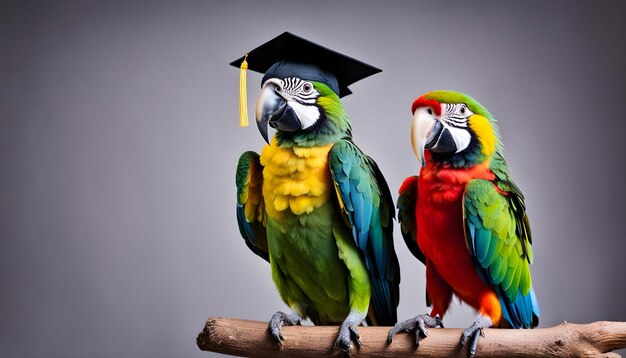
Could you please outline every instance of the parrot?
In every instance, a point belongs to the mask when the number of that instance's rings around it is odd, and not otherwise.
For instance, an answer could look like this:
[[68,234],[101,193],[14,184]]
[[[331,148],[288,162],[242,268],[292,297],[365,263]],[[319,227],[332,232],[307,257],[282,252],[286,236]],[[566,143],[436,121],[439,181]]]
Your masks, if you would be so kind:
[[[350,350],[352,342],[361,347],[357,328],[364,320],[370,325],[394,325],[397,321],[400,273],[393,242],[394,202],[387,184],[376,162],[360,150],[353,141],[351,124],[336,90],[326,83],[311,79],[306,73],[320,73],[313,65],[296,64],[287,76],[277,75],[264,78],[255,111],[258,130],[267,143],[260,154],[252,151],[244,152],[239,159],[236,172],[237,202],[237,219],[241,235],[250,249],[270,264],[272,277],[279,294],[292,313],[276,312],[269,321],[268,330],[275,341],[282,346],[281,326],[296,325],[308,317],[315,325],[341,325],[332,349]],[[277,130],[271,140],[268,135],[268,125]],[[308,71],[299,71],[305,65]]]
[[503,146],[496,121],[491,113],[477,101],[468,95],[454,91],[438,90],[421,95],[412,104],[411,144],[421,167],[419,175],[406,178],[399,189],[398,208],[398,219],[405,242],[411,253],[426,266],[426,301],[432,312],[396,324],[388,334],[389,343],[396,333],[402,331],[415,332],[417,342],[427,335],[426,328],[443,327],[442,320],[454,295],[477,311],[480,315],[461,335],[461,347],[469,341],[469,356],[476,353],[479,338],[486,327],[519,328],[533,328],[537,326],[540,310],[532,284],[530,266],[533,260],[532,239],[523,193],[513,181],[503,154]]

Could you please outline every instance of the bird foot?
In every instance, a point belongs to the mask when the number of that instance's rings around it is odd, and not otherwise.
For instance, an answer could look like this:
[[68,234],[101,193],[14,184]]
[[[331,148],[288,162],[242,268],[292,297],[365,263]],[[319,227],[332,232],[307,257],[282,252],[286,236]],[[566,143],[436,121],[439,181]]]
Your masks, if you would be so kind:
[[389,331],[388,338],[388,342],[391,343],[395,334],[402,331],[411,332],[415,332],[415,338],[416,346],[420,347],[419,346],[419,340],[428,336],[427,328],[444,327],[440,318],[438,314],[434,317],[427,314],[423,314],[415,317],[411,319],[395,324],[393,328]]
[[281,333],[281,328],[283,325],[286,326],[301,325],[302,318],[296,313],[292,313],[290,316],[283,312],[277,311],[271,318],[268,325],[268,330],[271,335],[282,349],[282,341],[284,338]]
[[473,324],[464,331],[461,337],[461,346],[463,346],[470,340],[469,352],[469,356],[472,357],[476,354],[477,346],[480,336],[485,337],[483,329],[487,328],[492,326],[492,322],[490,318],[482,315],[477,317]]
[[356,312],[351,312],[346,318],[342,324],[340,328],[339,333],[335,342],[333,346],[333,350],[339,348],[345,352],[349,352],[351,345],[352,340],[359,349],[363,346],[360,340],[360,335],[356,327],[362,322],[366,315]]

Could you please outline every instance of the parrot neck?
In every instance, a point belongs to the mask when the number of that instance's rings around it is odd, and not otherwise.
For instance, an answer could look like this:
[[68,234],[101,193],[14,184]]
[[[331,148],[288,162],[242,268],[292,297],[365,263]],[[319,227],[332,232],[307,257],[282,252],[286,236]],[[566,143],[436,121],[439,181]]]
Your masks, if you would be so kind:
[[464,169],[468,169],[485,162],[489,160],[489,156],[485,155],[482,150],[479,140],[474,136],[472,136],[468,147],[460,153],[448,154],[439,154],[428,151],[425,155],[430,154],[429,158],[431,158],[434,163],[453,168]]
[[291,132],[276,132],[277,145],[286,148],[297,146],[298,147],[318,147],[333,144],[342,139],[347,138],[351,138],[351,125],[343,107],[339,100],[333,101],[332,98],[320,97],[316,104],[320,110],[320,117],[315,124],[303,131]]
[[418,196],[434,203],[441,203],[452,202],[460,200],[466,185],[471,179],[484,179],[492,181],[495,179],[495,174],[489,169],[489,160],[469,168],[456,168],[448,163],[441,163],[430,160],[429,153],[426,153],[426,161],[427,165],[420,170],[419,181],[419,187],[420,195]]

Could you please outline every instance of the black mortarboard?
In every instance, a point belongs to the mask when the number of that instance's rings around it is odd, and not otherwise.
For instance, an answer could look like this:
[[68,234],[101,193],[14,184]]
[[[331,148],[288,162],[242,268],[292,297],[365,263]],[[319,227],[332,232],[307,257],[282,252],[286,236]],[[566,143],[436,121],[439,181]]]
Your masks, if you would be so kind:
[[[307,80],[318,81],[328,85],[340,98],[351,93],[348,86],[360,80],[382,71],[382,70],[370,65],[317,44],[288,32],[280,35],[249,52],[244,56],[231,63],[231,65],[242,69],[240,84],[241,99],[240,108],[243,112],[245,104],[245,70],[249,69],[260,73],[264,73],[263,82],[269,78],[276,78],[297,77]],[[246,123],[247,121],[247,108],[245,108]]]

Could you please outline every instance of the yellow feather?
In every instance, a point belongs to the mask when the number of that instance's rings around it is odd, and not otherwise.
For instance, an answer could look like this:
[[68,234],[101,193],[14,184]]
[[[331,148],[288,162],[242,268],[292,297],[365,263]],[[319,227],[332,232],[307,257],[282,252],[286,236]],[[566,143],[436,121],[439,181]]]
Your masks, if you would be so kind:
[[496,137],[494,132],[487,118],[484,117],[477,114],[474,114],[468,118],[468,122],[470,127],[476,134],[481,144],[482,150],[481,150],[484,155],[489,156],[495,152],[496,144]]
[[289,204],[288,199],[286,196],[276,196],[273,202],[274,206],[274,209],[277,211],[282,211],[286,210]]
[[312,204],[312,199],[305,196],[292,196],[289,200],[291,210],[295,215],[299,215],[313,211],[314,207]]
[[321,196],[328,191],[327,184],[326,184],[330,179],[326,174],[322,176],[312,176],[305,180],[306,185],[308,186],[310,191],[310,195],[315,196]]
[[301,181],[285,180],[282,184],[278,185],[276,189],[275,188],[275,193],[279,195],[290,196],[297,196],[309,193],[309,189],[305,182]]
[[275,137],[270,145],[265,147],[261,155],[261,162],[264,166],[263,194],[265,198],[267,215],[274,218],[279,218],[287,212],[297,215],[311,212],[328,201],[330,186],[330,172],[328,166],[328,154],[333,145],[312,148],[308,147],[302,147],[282,148],[278,146]]

